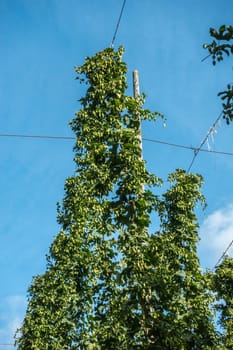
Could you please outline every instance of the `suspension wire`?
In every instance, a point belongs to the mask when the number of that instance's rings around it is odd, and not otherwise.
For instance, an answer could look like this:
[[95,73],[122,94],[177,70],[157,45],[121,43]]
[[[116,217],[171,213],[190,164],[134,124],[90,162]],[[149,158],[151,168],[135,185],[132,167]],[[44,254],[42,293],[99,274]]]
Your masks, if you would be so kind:
[[201,150],[203,146],[204,145],[215,128],[216,125],[219,121],[222,115],[222,111],[216,120],[212,125],[205,137],[200,144],[200,146],[194,150],[194,155],[192,160],[187,171],[187,173],[189,173],[194,163],[196,158]]
[[38,135],[20,134],[10,134],[0,133],[0,137],[5,137],[22,138],[30,138],[47,139],[60,139],[69,140],[73,140],[77,139],[75,137],[67,136],[60,136],[42,135]]
[[198,151],[203,152],[217,154],[233,156],[233,152],[229,152],[221,151],[206,149],[200,149],[196,147],[189,146],[173,143],[165,141],[155,139],[151,139],[142,137],[142,140],[145,141],[167,145],[173,147],[185,149],[189,150],[193,150],[194,152]]
[[[142,140],[148,142],[156,143],[169,146],[172,147],[190,150],[197,152],[197,151],[216,154],[224,155],[233,156],[233,152],[221,151],[205,149],[200,149],[196,147],[189,146],[170,142],[161,140],[142,137]],[[37,139],[50,139],[57,140],[55,139],[62,140],[75,140],[76,138],[77,137],[70,136],[42,135],[22,134],[4,133],[0,133],[0,138],[3,137],[16,138]]]
[[116,37],[118,31],[122,16],[126,2],[126,0],[124,0],[123,3],[120,14],[118,20],[115,31],[113,37],[113,38],[111,42],[110,47],[113,48],[114,46],[114,44]]
[[211,54],[208,54],[208,55],[204,57],[201,61],[202,62],[203,62],[211,56]]
[[233,244],[233,240],[232,240],[226,249],[222,254],[218,260],[214,267],[216,268],[220,263],[222,260],[227,254],[227,253]]

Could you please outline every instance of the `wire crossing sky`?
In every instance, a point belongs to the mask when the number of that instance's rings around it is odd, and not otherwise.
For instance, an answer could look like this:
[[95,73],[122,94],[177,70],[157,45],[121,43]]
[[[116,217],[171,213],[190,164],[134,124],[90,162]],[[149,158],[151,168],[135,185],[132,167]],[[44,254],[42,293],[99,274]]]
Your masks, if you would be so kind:
[[[199,147],[194,147],[175,143],[171,143],[168,141],[159,140],[155,139],[151,139],[145,138],[143,136],[142,140],[149,142],[155,143],[159,143],[164,145],[194,151],[196,155],[196,153],[203,152],[212,153],[216,154],[223,155],[233,156],[233,152],[221,151],[208,149],[204,149],[202,148],[205,143],[206,143],[207,137],[205,137],[205,142],[203,143],[202,141],[201,145],[201,149],[199,145]],[[70,136],[66,136],[46,135],[38,135],[18,134],[11,134],[13,133],[5,134],[1,134],[0,132],[0,137],[21,138],[34,139],[38,139],[67,140],[74,140],[77,138]],[[191,168],[191,166],[189,166],[189,168],[187,172],[189,172]],[[192,166],[194,162],[194,160],[193,159],[192,162]],[[207,136],[209,136],[209,132]]]
[[217,267],[225,256],[226,256],[228,252],[233,244],[233,239],[224,251],[222,255],[220,257],[215,265],[215,267]]
[[209,137],[215,130],[215,128],[217,124],[220,120],[221,116],[222,118],[222,113],[220,113],[220,114],[209,130],[208,132],[202,141],[200,145],[197,149],[195,149],[193,158],[187,171],[189,173],[193,165],[195,160],[199,153],[202,149],[202,148],[206,143],[207,142]]
[[126,0],[124,0],[122,6],[118,21],[116,27],[113,37],[112,41],[110,46],[113,47],[114,47],[114,43],[116,39],[117,34],[120,24],[124,9],[126,2]]

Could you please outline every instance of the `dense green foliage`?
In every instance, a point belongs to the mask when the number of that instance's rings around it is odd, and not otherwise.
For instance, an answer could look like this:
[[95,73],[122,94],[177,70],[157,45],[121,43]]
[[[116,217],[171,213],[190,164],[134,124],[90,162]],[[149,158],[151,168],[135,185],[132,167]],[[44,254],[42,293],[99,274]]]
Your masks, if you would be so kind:
[[217,298],[218,302],[216,308],[220,314],[219,320],[219,324],[222,330],[221,338],[221,342],[224,349],[233,349],[233,259],[229,257],[225,257],[221,264],[216,268],[216,272],[213,276],[213,288],[217,293]]
[[[143,98],[134,99],[125,95],[126,86],[126,66],[122,59],[123,48],[116,52],[111,49],[107,49],[92,58],[87,58],[85,64],[77,69],[79,79],[87,84],[87,95],[80,100],[82,107],[70,124],[77,137],[75,148],[75,161],[77,165],[75,175],[67,179],[65,185],[65,195],[62,205],[58,209],[58,220],[62,228],[50,248],[46,273],[35,278],[29,290],[29,301],[27,313],[21,331],[22,335],[18,341],[19,349],[77,349],[98,348],[98,343],[109,348],[112,341],[116,347],[123,342],[127,342],[127,334],[124,330],[128,321],[123,321],[127,315],[122,309],[126,307],[129,290],[137,281],[139,270],[143,269],[141,248],[148,237],[147,228],[150,222],[149,215],[158,202],[148,186],[153,186],[159,184],[159,179],[147,171],[141,157],[140,141],[138,136],[140,123],[138,115],[143,119],[156,119],[156,114],[142,108]],[[142,186],[147,186],[146,190],[142,192]],[[121,302],[123,307],[117,308]],[[136,253],[137,259],[132,258]]]
[[164,341],[160,349],[212,349],[215,345],[216,336],[212,322],[212,315],[209,307],[212,300],[211,296],[208,291],[207,282],[201,272],[196,246],[198,241],[198,228],[197,219],[194,213],[194,209],[198,201],[205,203],[203,196],[199,193],[202,182],[201,176],[189,174],[188,176],[183,170],[179,170],[169,176],[169,180],[173,186],[163,195],[163,200],[160,212],[161,224],[162,232],[153,236],[155,253],[151,248],[153,258],[157,256],[158,262],[154,261],[154,265],[156,269],[154,279],[158,283],[156,290],[159,294],[160,300],[159,307],[161,311],[161,318],[163,322],[161,325],[161,337]]
[[[229,56],[233,54],[233,28],[231,25],[227,26],[223,25],[217,30],[210,27],[210,36],[214,38],[211,44],[204,44],[204,48],[207,49],[212,57],[212,62],[214,66],[218,62],[223,61],[224,55]],[[219,95],[223,101],[222,105],[223,107],[223,116],[226,120],[228,125],[233,119],[233,87],[232,83],[228,83],[226,91],[219,92],[218,96]]]
[[[218,321],[220,328],[220,349],[233,349],[233,259],[226,256],[219,266],[216,266],[215,273],[211,274],[212,288],[216,295],[216,303],[215,308],[218,312]],[[224,56],[231,56],[233,53],[233,27],[230,25],[221,25],[218,30],[210,27],[210,36],[214,38],[211,44],[205,44],[203,48],[207,49],[212,57],[212,61],[213,65],[224,60]],[[223,101],[222,105],[223,109],[223,115],[228,125],[233,119],[233,87],[232,83],[229,83],[226,90],[218,93]]]
[[[76,134],[75,155],[76,170],[74,175],[66,180],[64,200],[58,208],[58,221],[62,228],[51,245],[47,260],[47,267],[45,273],[34,278],[29,290],[28,308],[17,339],[18,350],[114,350],[149,349],[154,350],[217,349],[222,343],[215,330],[212,312],[213,293],[209,290],[210,280],[221,298],[225,297],[218,287],[222,274],[214,281],[201,272],[196,249],[198,238],[198,222],[194,211],[197,203],[205,201],[200,192],[202,177],[178,170],[169,176],[170,186],[163,196],[156,196],[156,186],[161,185],[161,180],[147,170],[141,155],[139,132],[140,120],[155,120],[159,113],[153,113],[143,108],[143,96],[135,99],[126,95],[126,65],[122,60],[123,48],[116,51],[109,48],[91,57],[87,57],[84,65],[76,69],[80,81],[87,84],[87,94],[80,100],[81,106],[70,126]],[[152,212],[158,213],[158,232],[150,232],[150,217]],[[223,312],[222,321],[228,332],[229,324]],[[225,299],[231,303],[230,295]]]

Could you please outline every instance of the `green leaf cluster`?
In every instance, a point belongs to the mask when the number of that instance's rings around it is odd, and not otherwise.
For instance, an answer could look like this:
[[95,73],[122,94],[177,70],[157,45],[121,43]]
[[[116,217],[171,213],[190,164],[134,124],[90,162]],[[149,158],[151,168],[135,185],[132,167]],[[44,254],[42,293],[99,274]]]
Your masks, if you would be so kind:
[[[205,203],[200,191],[202,178],[179,169],[169,176],[170,188],[161,196],[155,195],[156,187],[161,185],[161,180],[147,170],[141,154],[140,135],[140,120],[155,120],[160,114],[143,109],[144,96],[135,99],[126,95],[126,64],[122,61],[123,47],[115,51],[109,48],[91,57],[87,57],[84,64],[76,69],[80,82],[87,85],[86,95],[80,100],[81,106],[70,126],[76,135],[74,150],[76,167],[75,174],[66,180],[64,198],[58,209],[57,217],[61,228],[50,247],[45,274],[34,277],[28,292],[28,305],[25,318],[15,340],[19,350],[79,350],[184,349],[217,349],[222,342],[215,329],[212,308],[214,297],[209,285],[219,285],[202,272],[197,255],[198,227],[195,209],[198,202]],[[150,219],[152,211],[158,214],[158,232],[150,233]]]
[[222,330],[221,337],[221,343],[224,349],[233,349],[233,259],[229,257],[225,257],[221,264],[216,267],[216,272],[213,276],[213,288],[217,294],[216,297],[218,302],[215,307],[220,314],[219,320],[219,324]]
[[[225,26],[227,25],[221,25],[218,30],[214,29],[215,28],[210,28],[210,36],[215,39],[209,44],[204,44],[203,47],[209,51],[210,56],[212,56],[212,62],[214,66],[218,62],[223,61],[224,55],[229,56],[233,54],[233,28],[231,25]],[[233,85],[228,83],[226,91],[219,92],[218,96],[220,96],[223,101],[222,105],[223,109],[223,117],[229,125],[233,118]]]

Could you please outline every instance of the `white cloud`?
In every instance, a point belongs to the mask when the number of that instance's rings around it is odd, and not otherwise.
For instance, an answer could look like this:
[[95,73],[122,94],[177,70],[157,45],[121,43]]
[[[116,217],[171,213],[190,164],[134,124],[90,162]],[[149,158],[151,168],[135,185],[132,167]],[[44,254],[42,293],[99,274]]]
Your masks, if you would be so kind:
[[[25,312],[26,304],[26,297],[18,295],[8,296],[2,299],[0,303],[0,344],[14,344],[14,336],[16,331],[20,326]],[[10,350],[11,348],[7,347]],[[13,345],[12,349],[14,349]]]
[[[201,240],[199,246],[199,250],[201,261],[205,267],[213,268],[216,263],[228,246],[233,239],[233,203],[224,208],[217,210],[208,216],[204,221],[200,228],[200,234]],[[233,248],[231,247],[228,251],[228,255],[233,256]]]

